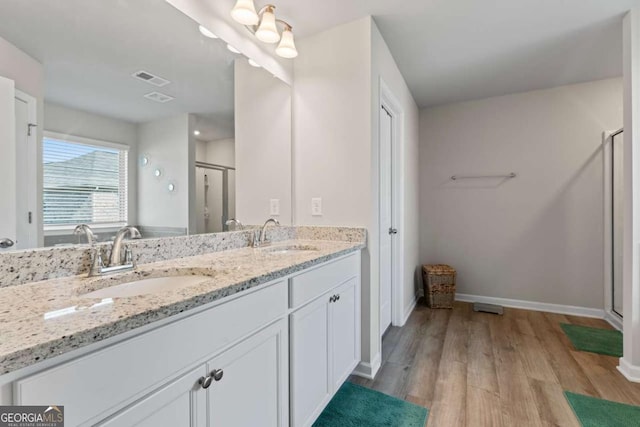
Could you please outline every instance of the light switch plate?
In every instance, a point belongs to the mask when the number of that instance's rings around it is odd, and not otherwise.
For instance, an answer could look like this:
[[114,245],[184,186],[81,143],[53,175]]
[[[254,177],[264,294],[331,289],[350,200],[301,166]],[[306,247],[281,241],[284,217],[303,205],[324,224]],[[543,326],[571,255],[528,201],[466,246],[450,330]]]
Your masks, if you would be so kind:
[[311,212],[312,216],[322,216],[322,199],[320,198],[312,198],[311,201]]
[[270,215],[280,215],[280,203],[279,199],[270,199]]

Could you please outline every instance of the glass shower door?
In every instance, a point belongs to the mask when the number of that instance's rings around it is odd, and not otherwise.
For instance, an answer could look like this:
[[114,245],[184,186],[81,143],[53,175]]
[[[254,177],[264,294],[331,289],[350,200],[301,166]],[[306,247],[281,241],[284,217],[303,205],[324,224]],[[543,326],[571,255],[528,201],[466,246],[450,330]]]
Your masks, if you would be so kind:
[[612,310],[622,317],[623,313],[623,285],[622,268],[623,246],[622,242],[623,234],[623,212],[624,208],[623,175],[623,132],[618,132],[612,138],[611,149],[612,169],[612,233]]

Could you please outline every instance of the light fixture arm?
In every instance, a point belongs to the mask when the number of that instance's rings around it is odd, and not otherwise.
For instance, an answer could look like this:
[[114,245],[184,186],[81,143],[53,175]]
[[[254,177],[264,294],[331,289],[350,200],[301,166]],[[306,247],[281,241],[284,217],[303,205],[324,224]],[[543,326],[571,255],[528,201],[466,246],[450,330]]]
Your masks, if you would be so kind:
[[[251,34],[255,34],[259,26],[262,19],[263,14],[270,9],[273,11],[277,6],[271,4],[267,4],[259,9],[257,13],[260,18],[259,22],[254,25],[245,25],[245,26]],[[281,19],[277,18],[275,20],[277,24],[282,24],[283,28],[291,31],[293,27],[287,22]]]

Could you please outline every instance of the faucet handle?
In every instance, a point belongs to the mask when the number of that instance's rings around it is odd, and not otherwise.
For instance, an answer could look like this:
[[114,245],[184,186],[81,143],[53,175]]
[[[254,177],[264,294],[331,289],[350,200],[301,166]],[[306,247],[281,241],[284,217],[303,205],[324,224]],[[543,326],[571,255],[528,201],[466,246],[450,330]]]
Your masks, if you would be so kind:
[[96,247],[93,252],[92,256],[91,265],[89,276],[97,276],[101,275],[104,267],[104,264],[102,256],[102,251],[100,247]]
[[261,232],[261,230],[259,229],[254,229],[256,230],[252,230],[252,246],[255,248],[259,247],[261,244],[260,238]]
[[125,259],[124,264],[127,265],[134,265],[133,256],[132,250],[129,245],[126,245],[125,248],[125,252],[124,257]]

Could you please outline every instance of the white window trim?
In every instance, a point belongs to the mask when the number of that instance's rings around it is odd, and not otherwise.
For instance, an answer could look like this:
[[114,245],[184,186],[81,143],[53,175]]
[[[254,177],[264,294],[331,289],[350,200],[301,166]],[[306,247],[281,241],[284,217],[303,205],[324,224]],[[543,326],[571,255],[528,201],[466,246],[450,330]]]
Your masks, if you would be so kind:
[[[43,130],[43,139],[51,139],[66,142],[113,149],[130,152],[130,146],[120,143],[83,137],[51,131]],[[44,234],[48,236],[59,235],[64,235],[75,229],[76,225],[43,225]],[[128,224],[124,222],[120,223],[91,224],[92,230],[103,230],[118,229]],[[127,218],[130,217],[129,203],[127,203]],[[131,161],[130,156],[128,156],[128,161]]]
[[82,137],[44,130],[43,134],[44,138],[49,139],[59,140],[65,142],[75,143],[119,150],[126,151],[130,151],[130,147],[128,145],[119,143]]

